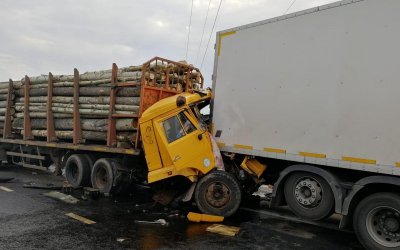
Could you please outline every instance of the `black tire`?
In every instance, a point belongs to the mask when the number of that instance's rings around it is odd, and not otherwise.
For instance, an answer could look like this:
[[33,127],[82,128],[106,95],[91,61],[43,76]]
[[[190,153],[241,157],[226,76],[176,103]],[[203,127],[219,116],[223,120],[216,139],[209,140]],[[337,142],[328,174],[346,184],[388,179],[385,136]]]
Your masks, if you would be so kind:
[[96,158],[93,156],[89,154],[82,154],[82,156],[86,158],[88,162],[90,169],[90,171],[93,167],[95,162],[96,162]]
[[220,171],[216,170],[201,178],[196,187],[195,194],[195,198],[197,206],[201,212],[208,214],[221,216],[228,217],[234,214],[238,209],[240,205],[241,201],[241,189],[239,184],[235,177],[224,171]]
[[285,182],[284,189],[285,198],[288,205],[296,215],[302,218],[315,221],[325,219],[333,214],[335,201],[331,188],[324,178],[312,173],[304,172],[297,172],[292,174],[291,174]]
[[123,187],[125,187],[125,182],[120,179],[117,171],[119,166],[119,162],[117,160],[113,159],[101,158],[96,161],[92,169],[92,186],[100,191],[100,193],[118,193],[122,191]]
[[67,159],[66,163],[65,172],[66,178],[70,185],[74,188],[76,188],[89,185],[90,177],[90,167],[87,158],[82,155],[77,154],[73,154]]
[[357,205],[353,217],[353,224],[354,230],[359,240],[366,249],[375,250],[379,250],[400,249],[400,196],[392,193],[376,193],[365,198]]

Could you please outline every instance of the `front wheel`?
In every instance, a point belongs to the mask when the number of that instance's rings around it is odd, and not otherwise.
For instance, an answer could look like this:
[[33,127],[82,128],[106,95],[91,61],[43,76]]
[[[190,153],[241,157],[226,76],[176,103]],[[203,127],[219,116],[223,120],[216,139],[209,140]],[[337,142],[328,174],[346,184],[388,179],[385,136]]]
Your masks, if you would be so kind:
[[230,174],[224,171],[217,170],[208,174],[201,179],[198,183],[196,187],[195,197],[196,203],[201,212],[208,214],[217,215],[227,217],[233,215],[238,209],[240,205],[241,201],[241,191],[240,186],[237,180]]
[[355,232],[361,243],[368,249],[380,250],[399,249],[400,247],[400,196],[392,193],[378,193],[371,195],[361,201],[358,205],[354,213],[353,224]]

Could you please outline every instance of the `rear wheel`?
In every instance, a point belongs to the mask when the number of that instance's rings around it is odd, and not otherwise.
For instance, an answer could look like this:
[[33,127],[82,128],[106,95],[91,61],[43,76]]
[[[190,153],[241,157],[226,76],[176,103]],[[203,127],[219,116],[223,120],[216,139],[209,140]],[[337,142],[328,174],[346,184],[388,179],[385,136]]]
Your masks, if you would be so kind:
[[285,183],[284,190],[286,202],[293,212],[300,217],[311,220],[321,220],[332,215],[334,206],[334,197],[331,189],[327,182],[321,177],[315,174],[304,172],[298,172],[289,176]]
[[93,188],[100,189],[98,190],[102,193],[111,193],[111,192],[113,188],[114,176],[114,172],[112,164],[112,159],[108,159],[102,158],[98,160],[97,160],[94,165],[92,169],[91,180]]
[[69,183],[73,188],[77,188],[81,186],[85,186],[89,185],[90,181],[90,168],[89,163],[86,157],[82,155],[77,154],[73,154],[75,155],[72,155],[67,159],[66,164],[65,170],[66,178]]
[[359,203],[354,213],[353,224],[355,232],[361,243],[368,249],[380,250],[399,249],[400,247],[400,196],[392,193],[377,193],[367,197]]
[[232,215],[236,212],[240,205],[241,201],[241,191],[240,186],[236,179],[230,174],[224,171],[218,171],[218,170],[210,173],[203,177],[198,183],[196,187],[195,198],[198,207],[203,213],[217,215],[227,217]]

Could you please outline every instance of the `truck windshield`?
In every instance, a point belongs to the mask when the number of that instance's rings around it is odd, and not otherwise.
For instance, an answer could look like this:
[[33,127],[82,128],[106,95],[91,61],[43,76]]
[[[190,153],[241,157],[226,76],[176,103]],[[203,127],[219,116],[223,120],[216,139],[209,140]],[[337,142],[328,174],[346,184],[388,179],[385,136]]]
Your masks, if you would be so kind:
[[196,128],[191,121],[187,118],[186,114],[182,111],[176,116],[171,117],[162,122],[164,130],[168,143],[171,143],[181,138],[187,134],[189,134],[196,130]]

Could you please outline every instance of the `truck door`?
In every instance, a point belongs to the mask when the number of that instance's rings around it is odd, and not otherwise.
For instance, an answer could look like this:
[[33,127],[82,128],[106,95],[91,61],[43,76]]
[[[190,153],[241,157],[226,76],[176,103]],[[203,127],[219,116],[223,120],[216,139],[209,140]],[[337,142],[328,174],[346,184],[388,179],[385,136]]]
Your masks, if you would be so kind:
[[178,171],[185,168],[194,168],[199,170],[204,173],[206,173],[214,167],[214,160],[211,141],[207,131],[201,129],[197,120],[186,111],[182,111],[177,114],[169,117],[159,122],[158,123],[164,141],[166,143],[166,147],[173,164]]

